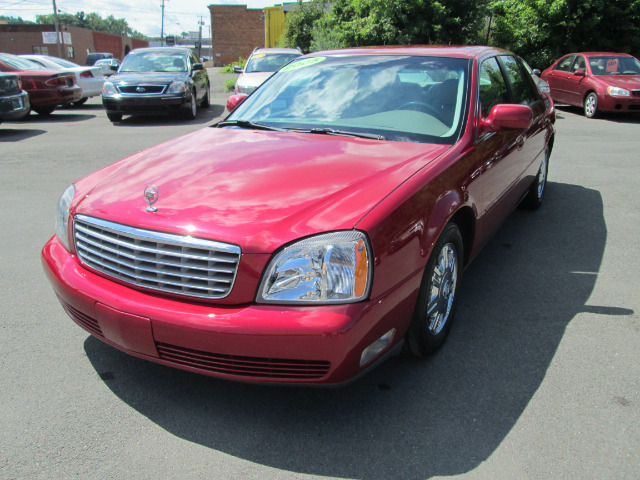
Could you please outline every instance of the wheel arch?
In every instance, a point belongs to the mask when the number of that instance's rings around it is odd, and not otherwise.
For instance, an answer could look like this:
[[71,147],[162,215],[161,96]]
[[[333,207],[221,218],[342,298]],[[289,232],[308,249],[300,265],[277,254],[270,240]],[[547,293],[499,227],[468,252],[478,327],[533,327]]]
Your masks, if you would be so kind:
[[463,241],[464,256],[463,257],[463,265],[465,266],[469,263],[475,234],[476,221],[473,209],[469,206],[465,205],[458,209],[448,223],[455,223],[459,229],[461,233]]

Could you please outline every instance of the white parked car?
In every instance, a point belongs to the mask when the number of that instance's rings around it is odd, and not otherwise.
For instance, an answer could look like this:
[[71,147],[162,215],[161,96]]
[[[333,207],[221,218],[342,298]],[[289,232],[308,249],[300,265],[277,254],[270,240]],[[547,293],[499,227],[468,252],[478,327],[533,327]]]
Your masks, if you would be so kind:
[[82,99],[72,104],[76,105],[80,105],[86,102],[88,98],[101,95],[102,91],[102,86],[105,80],[102,70],[99,68],[88,66],[81,66],[68,60],[52,56],[27,54],[19,56],[37,64],[44,68],[74,73],[76,79],[76,83],[82,88]]
[[234,72],[241,74],[236,81],[235,92],[238,93],[250,94],[277,70],[294,59],[302,55],[301,49],[281,48],[255,48],[243,68],[239,66],[234,66]]
[[114,58],[104,58],[106,59],[97,60],[93,66],[101,68],[103,75],[109,76],[115,73],[121,62]]

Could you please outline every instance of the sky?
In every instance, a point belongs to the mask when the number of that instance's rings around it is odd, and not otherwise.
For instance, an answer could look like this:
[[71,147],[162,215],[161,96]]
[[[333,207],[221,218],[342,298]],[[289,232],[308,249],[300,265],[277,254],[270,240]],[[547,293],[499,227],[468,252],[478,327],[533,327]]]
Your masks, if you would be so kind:
[[[151,37],[160,37],[162,22],[162,0],[55,0],[59,13],[72,14],[82,11],[86,14],[94,12],[105,18],[111,15],[118,19],[123,18],[128,22],[129,27]],[[183,32],[198,31],[198,24],[201,15],[204,23],[203,30],[203,37],[209,37],[210,19],[208,4],[243,4],[251,8],[260,8],[282,4],[282,0],[164,0],[164,35],[178,35]],[[53,13],[53,0],[0,0],[0,15],[5,16],[20,17],[24,20],[35,21],[36,15]]]

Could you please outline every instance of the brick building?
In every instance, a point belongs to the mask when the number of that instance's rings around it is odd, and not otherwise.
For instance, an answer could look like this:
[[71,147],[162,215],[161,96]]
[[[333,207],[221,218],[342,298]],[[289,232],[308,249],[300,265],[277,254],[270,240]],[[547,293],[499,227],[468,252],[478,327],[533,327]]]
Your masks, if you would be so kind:
[[[82,65],[86,62],[87,53],[98,52],[111,52],[117,59],[122,59],[132,48],[148,47],[148,42],[131,38],[94,31],[78,27],[60,25],[61,39],[61,57]],[[58,57],[58,47],[56,42],[55,25],[25,24],[0,24],[0,52],[16,54],[44,54]]]
[[209,5],[212,30],[212,50],[214,66],[221,66],[234,63],[241,57],[246,59],[256,47],[275,47],[280,35],[284,28],[284,21],[286,13],[296,7],[297,2],[288,2],[263,9],[251,9],[244,5]]

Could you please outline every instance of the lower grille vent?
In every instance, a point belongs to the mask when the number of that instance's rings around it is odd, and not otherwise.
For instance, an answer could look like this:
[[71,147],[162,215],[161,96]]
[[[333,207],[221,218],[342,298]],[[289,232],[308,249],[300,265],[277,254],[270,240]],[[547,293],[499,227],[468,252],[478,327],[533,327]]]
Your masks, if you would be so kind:
[[255,378],[274,379],[299,379],[303,380],[318,379],[326,375],[330,368],[330,362],[324,361],[315,361],[246,357],[217,354],[189,349],[157,342],[156,346],[161,359],[177,364],[210,372]]

